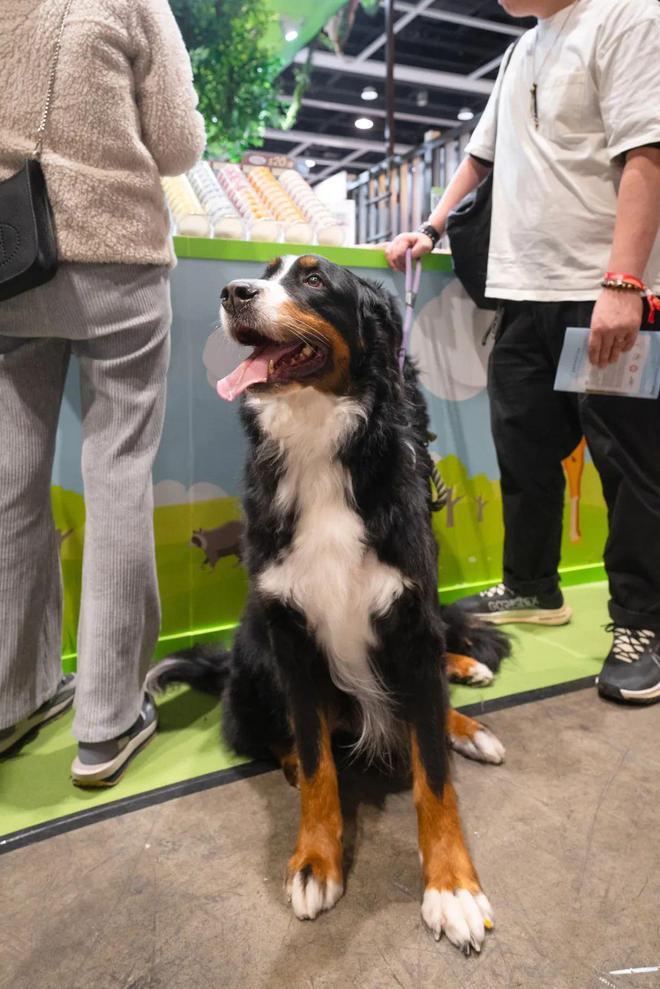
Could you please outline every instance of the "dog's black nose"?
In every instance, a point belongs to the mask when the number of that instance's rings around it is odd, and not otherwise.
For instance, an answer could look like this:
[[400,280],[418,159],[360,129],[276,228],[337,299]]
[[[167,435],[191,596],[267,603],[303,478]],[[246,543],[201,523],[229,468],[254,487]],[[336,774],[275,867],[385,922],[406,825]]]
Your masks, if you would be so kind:
[[222,289],[220,298],[222,306],[228,311],[235,311],[256,297],[259,293],[259,288],[253,282],[240,280],[234,280]]

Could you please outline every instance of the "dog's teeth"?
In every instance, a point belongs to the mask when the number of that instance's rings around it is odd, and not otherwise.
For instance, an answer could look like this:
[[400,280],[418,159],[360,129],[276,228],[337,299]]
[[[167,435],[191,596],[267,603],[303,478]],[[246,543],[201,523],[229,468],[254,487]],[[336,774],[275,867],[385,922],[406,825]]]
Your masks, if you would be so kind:
[[310,345],[305,345],[302,350],[302,355],[308,357],[312,356],[313,352],[313,350]]
[[268,365],[268,374],[272,374],[274,370],[274,363],[272,359],[270,359]]

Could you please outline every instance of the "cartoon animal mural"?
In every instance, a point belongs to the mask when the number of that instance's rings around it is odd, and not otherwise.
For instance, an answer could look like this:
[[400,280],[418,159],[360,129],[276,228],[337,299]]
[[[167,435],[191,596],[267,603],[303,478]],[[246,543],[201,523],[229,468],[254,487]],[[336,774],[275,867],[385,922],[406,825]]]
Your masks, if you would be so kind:
[[202,569],[208,568],[213,570],[220,559],[232,556],[237,557],[237,563],[242,562],[241,544],[245,522],[241,520],[233,520],[213,529],[201,529],[194,530],[189,544],[203,550],[205,554],[205,558],[202,564]]
[[584,436],[575,450],[562,462],[568,483],[570,503],[570,541],[574,543],[581,541],[580,520],[580,502],[582,477],[584,469],[586,445]]

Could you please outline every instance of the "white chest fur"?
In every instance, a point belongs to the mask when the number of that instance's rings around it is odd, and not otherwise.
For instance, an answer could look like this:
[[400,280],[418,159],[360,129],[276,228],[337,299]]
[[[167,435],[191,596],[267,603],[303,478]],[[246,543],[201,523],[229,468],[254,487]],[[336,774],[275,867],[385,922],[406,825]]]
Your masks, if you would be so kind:
[[384,615],[406,586],[401,572],[379,561],[374,551],[367,547],[363,522],[353,506],[350,477],[336,456],[342,442],[355,428],[363,413],[358,403],[325,395],[309,388],[282,399],[252,400],[265,432],[279,444],[285,467],[276,495],[277,507],[283,512],[296,509],[296,524],[291,548],[283,559],[267,567],[258,577],[259,590],[301,610],[327,658],[332,679],[340,689],[358,698],[365,718],[361,747],[375,751],[383,748],[390,730],[391,717],[386,694],[370,666],[369,651],[376,643],[373,618]]

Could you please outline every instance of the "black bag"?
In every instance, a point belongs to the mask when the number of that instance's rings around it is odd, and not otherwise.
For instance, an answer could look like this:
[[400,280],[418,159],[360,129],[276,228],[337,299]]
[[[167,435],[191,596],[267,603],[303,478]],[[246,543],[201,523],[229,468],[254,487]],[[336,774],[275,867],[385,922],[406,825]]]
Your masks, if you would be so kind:
[[[499,304],[497,300],[487,298],[485,294],[491,229],[493,174],[492,168],[488,176],[449,213],[446,224],[446,232],[449,239],[454,272],[473,301],[481,309],[496,309]],[[507,70],[516,42],[510,49],[503,68],[503,74]]]
[[480,309],[497,309],[497,301],[485,297],[491,226],[493,174],[491,170],[487,177],[449,213],[446,228],[449,239],[454,272],[473,301]]
[[50,72],[48,88],[43,114],[37,133],[37,142],[32,158],[26,159],[20,171],[0,183],[0,300],[6,300],[52,280],[58,269],[57,250],[52,211],[43,170],[40,162],[45,132],[50,110],[65,21],[73,0],[66,0]]
[[0,184],[0,300],[5,300],[45,283],[54,277],[57,270],[57,249],[53,227],[51,206],[41,165],[37,159],[27,159],[20,171]]

